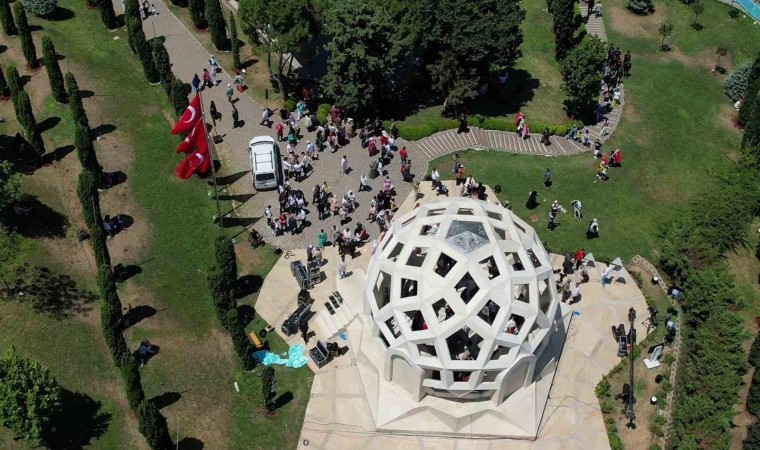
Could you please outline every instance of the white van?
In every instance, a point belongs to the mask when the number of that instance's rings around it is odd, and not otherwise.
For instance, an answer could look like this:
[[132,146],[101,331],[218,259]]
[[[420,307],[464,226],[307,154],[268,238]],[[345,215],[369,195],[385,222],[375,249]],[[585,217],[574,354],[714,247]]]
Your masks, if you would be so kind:
[[282,164],[279,148],[272,137],[268,136],[255,137],[250,141],[248,149],[250,154],[252,176],[254,188],[257,190],[276,189],[282,182],[283,177]]

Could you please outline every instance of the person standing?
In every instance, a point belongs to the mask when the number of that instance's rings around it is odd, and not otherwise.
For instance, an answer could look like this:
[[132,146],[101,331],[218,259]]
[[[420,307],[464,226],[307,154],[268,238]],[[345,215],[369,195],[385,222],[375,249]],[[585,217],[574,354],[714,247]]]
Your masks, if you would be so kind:
[[544,186],[548,188],[552,185],[552,173],[549,168],[547,168],[544,174],[543,181]]
[[340,164],[341,170],[341,174],[345,176],[348,172],[348,159],[346,155],[344,155],[341,160]]
[[273,214],[271,209],[271,205],[267,205],[265,209],[264,214],[265,217],[267,222],[267,226],[270,227],[273,219]]
[[580,220],[583,218],[582,209],[582,204],[580,200],[574,200],[570,203],[573,209],[573,214],[575,219]]
[[581,266],[583,264],[583,260],[585,257],[585,248],[581,248],[576,252],[575,257],[575,269],[578,270]]
[[215,104],[213,100],[210,102],[209,111],[214,128],[216,125],[216,121],[218,117],[218,112]]
[[365,174],[361,174],[360,177],[360,183],[358,191],[361,192],[365,190],[365,188],[368,188],[368,178]]
[[213,55],[209,55],[209,59],[208,61],[209,67],[209,71],[213,73],[217,71],[218,65],[217,61]]
[[233,103],[232,108],[232,109],[233,129],[237,128],[237,127],[239,123],[239,113],[237,109]]
[[272,122],[270,119],[270,112],[268,108],[263,108],[262,111],[262,119],[260,123],[260,125],[271,127]]
[[195,73],[191,83],[194,91],[195,93],[199,92],[200,88],[200,79],[197,73]]
[[599,229],[598,222],[596,218],[594,218],[590,223],[587,232],[587,238],[589,239],[598,238],[599,236]]
[[581,298],[580,285],[580,283],[576,283],[574,288],[572,291],[570,304],[574,304],[579,302]]
[[611,282],[612,268],[609,264],[604,271],[602,275],[602,279],[601,281],[602,287],[604,287]]
[[408,157],[408,153],[406,148],[405,146],[399,151],[399,155],[401,163],[405,163]]
[[347,265],[345,261],[345,255],[341,255],[341,261],[338,266],[339,278],[342,279],[346,277],[347,267]]
[[551,232],[553,232],[556,225],[555,219],[556,221],[557,213],[553,210],[549,212],[549,220],[547,225],[547,229]]
[[291,235],[295,235],[297,231],[297,220],[294,214],[290,214],[287,220],[288,227],[291,233]]
[[226,95],[227,97],[229,102],[232,104],[233,102],[232,95],[233,97],[234,91],[230,83],[227,84]]

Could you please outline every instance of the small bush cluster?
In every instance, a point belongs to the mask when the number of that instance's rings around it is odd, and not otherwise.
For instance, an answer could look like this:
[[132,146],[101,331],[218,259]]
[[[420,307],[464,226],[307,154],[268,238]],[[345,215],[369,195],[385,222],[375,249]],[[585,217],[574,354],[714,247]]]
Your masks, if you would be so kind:
[[57,0],[20,0],[26,10],[35,15],[41,17],[50,17],[55,11],[57,4]]
[[207,279],[209,289],[220,324],[230,333],[235,351],[238,356],[241,366],[245,370],[252,370],[255,366],[255,361],[252,356],[253,352],[253,347],[245,331],[245,326],[238,312],[235,297],[237,289],[237,265],[233,242],[228,239],[221,237],[215,242],[215,264],[209,268]]
[[724,83],[724,92],[731,100],[735,102],[744,96],[749,78],[750,69],[752,65],[752,61],[747,61],[737,67],[729,76]]

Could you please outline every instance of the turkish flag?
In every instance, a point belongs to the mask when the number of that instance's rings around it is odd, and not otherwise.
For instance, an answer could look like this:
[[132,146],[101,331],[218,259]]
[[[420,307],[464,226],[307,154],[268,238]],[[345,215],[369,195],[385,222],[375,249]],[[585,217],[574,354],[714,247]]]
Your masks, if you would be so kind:
[[176,174],[179,179],[190,179],[194,173],[204,174],[210,170],[212,161],[210,155],[208,143],[203,133],[198,139],[197,148],[191,153],[180,163],[176,169]]
[[202,135],[205,139],[205,132],[204,128],[206,124],[204,120],[198,120],[193,128],[187,136],[177,147],[177,153],[188,153],[194,149],[198,145],[198,141]]
[[193,128],[198,120],[201,116],[201,109],[200,98],[198,94],[197,93],[177,122],[172,130],[172,134],[177,134],[189,131]]

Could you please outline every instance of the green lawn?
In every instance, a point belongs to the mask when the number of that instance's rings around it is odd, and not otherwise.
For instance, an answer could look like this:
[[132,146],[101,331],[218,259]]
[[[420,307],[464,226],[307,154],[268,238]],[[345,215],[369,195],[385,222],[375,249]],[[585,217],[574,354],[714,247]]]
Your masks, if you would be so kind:
[[[159,355],[140,371],[147,398],[178,393],[179,400],[162,408],[174,437],[178,435],[182,446],[202,443],[208,448],[228,448],[233,440],[238,448],[251,448],[261,442],[261,437],[249,432],[256,417],[238,412],[258,405],[260,392],[244,389],[241,394],[234,393],[233,382],[239,376],[246,387],[252,374],[238,374],[229,335],[219,328],[206,285],[206,270],[213,261],[213,243],[220,230],[210,220],[217,212],[205,181],[195,179],[187,181],[177,180],[173,170],[180,160],[174,151],[179,138],[171,135],[172,109],[160,87],[148,85],[136,58],[129,54],[124,28],[112,33],[105,30],[96,10],[88,10],[85,4],[71,0],[61,0],[58,5],[72,17],[52,22],[31,18],[42,29],[34,34],[51,36],[58,50],[66,58],[61,64],[64,71],[68,65],[77,77],[81,89],[96,94],[84,100],[92,128],[108,123],[117,128],[97,151],[107,160],[106,152],[120,151],[135,160],[127,173],[132,188],[127,193],[145,214],[150,229],[139,243],[146,248],[145,255],[135,256],[111,252],[114,263],[139,264],[143,271],[119,288],[124,302],[136,306],[147,303],[157,309],[156,314],[128,329],[128,339],[133,349],[139,340],[148,339],[162,347]],[[4,305],[0,322],[13,321],[12,326],[0,326],[0,346],[16,342],[21,352],[49,365],[66,388],[90,393],[96,400],[99,388],[123,396],[122,383],[104,345],[97,313],[85,323],[72,320],[49,323],[22,306]],[[278,393],[293,392],[295,398],[286,405],[272,423],[285,420],[299,431],[310,389],[311,372],[307,369],[279,372]],[[103,410],[114,415],[106,432],[92,445],[96,448],[135,448],[143,445],[142,438],[124,430],[124,415],[131,413],[126,405],[104,400]],[[38,122],[47,114],[60,116],[62,121],[44,135],[49,144],[66,145],[73,141],[68,110],[47,102],[45,113],[38,112]],[[33,176],[26,182],[40,199],[60,212],[67,213],[62,200],[56,198],[55,185]],[[250,264],[241,264],[241,275],[265,276],[276,258],[269,248],[254,252]],[[298,434],[291,429],[262,425],[271,448],[294,447]],[[36,247],[31,256],[34,263],[66,266]],[[112,191],[103,192],[101,201],[119,204]],[[229,228],[223,232],[229,236],[239,233],[241,228]],[[6,433],[0,431],[0,447],[6,448]],[[272,338],[273,347],[279,351],[282,343]],[[128,231],[114,240],[131,239]],[[243,302],[255,301],[255,292]],[[94,281],[85,276],[86,286]],[[117,149],[109,145],[117,140]]]
[[[654,33],[632,37],[610,30],[610,22],[636,24],[650,20],[633,15],[620,7],[625,1],[615,0],[607,12],[606,21],[611,43],[633,53],[633,75],[625,81],[626,103],[623,119],[614,136],[602,149],[607,154],[617,147],[623,151],[623,168],[610,168],[610,181],[596,181],[596,162],[589,154],[548,159],[543,157],[521,156],[487,152],[467,152],[462,155],[468,172],[484,183],[502,185],[503,192],[499,198],[512,200],[515,213],[526,219],[535,213],[539,220],[535,225],[541,237],[555,250],[574,250],[582,245],[599,257],[630,257],[638,253],[646,257],[654,257],[657,226],[670,212],[708,187],[718,169],[732,166],[742,134],[730,126],[730,104],[722,91],[722,78],[710,73],[709,66],[699,66],[699,57],[664,54],[658,51],[659,37]],[[759,48],[760,28],[745,20],[728,18],[727,9],[716,2],[706,2],[705,18],[714,16],[716,23],[699,32],[682,27],[671,40],[677,48],[687,47],[694,56],[709,51],[717,45],[718,36],[729,38],[735,62],[740,62]],[[529,213],[525,207],[528,192],[534,188],[549,204],[556,198],[569,210],[572,199],[580,199],[584,204],[585,220],[577,223],[568,215],[561,217],[561,224],[553,233],[547,232],[548,203]],[[675,21],[688,21],[687,9],[674,0],[656,4],[674,13]],[[599,218],[601,238],[589,241],[584,237],[588,219]],[[555,184],[548,190],[541,185],[543,173],[547,167],[552,169]],[[450,174],[450,158],[446,157],[433,162],[442,173]]]

